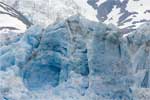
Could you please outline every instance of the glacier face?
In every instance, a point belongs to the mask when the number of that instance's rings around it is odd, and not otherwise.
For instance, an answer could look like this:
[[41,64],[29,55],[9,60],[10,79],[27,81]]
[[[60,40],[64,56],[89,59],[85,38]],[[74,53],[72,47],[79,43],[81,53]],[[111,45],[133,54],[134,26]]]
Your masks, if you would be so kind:
[[99,22],[93,22],[86,19],[80,16],[74,16],[67,19],[48,26],[47,28],[43,28],[40,26],[35,25],[30,27],[26,32],[19,35],[20,36],[13,37],[8,41],[4,39],[0,41],[1,46],[0,47],[0,99],[3,100],[149,100],[150,96],[148,93],[150,85],[149,82],[149,45],[150,47],[149,28],[150,24],[148,23],[142,26],[137,30],[127,34],[122,34],[119,29],[114,26],[108,26]]

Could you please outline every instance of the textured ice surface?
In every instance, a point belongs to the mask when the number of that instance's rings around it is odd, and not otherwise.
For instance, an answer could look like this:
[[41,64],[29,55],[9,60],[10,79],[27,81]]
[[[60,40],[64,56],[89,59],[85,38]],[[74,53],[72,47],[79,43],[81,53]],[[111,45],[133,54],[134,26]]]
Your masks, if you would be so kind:
[[91,20],[97,20],[96,16],[96,12],[89,4],[88,6],[87,0],[0,0],[1,1],[9,5],[15,9],[19,11],[31,21],[32,23],[40,25],[43,27],[43,26],[47,27],[46,26],[55,22],[61,20],[68,18],[68,17],[73,15],[80,14]]
[[150,100],[150,95],[148,94],[150,85],[149,72],[150,64],[149,66],[150,36],[149,30],[150,24],[148,23],[140,27],[138,30],[131,33],[125,34],[120,33],[116,27],[112,26],[107,26],[101,23],[93,22],[87,20],[82,17],[78,16],[74,16],[66,20],[57,22],[53,25],[51,25],[44,29],[39,26],[31,26],[26,32],[14,37],[10,37],[10,41],[4,40],[0,40],[0,100]]

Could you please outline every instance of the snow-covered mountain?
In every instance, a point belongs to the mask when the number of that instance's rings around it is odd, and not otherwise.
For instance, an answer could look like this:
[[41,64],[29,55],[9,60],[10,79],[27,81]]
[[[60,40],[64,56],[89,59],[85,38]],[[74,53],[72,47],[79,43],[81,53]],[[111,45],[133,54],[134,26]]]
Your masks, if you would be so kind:
[[101,21],[107,24],[112,23],[122,29],[135,29],[141,25],[142,24],[146,22],[150,21],[150,9],[149,4],[150,6],[150,1],[148,0],[88,0],[88,4],[92,6],[97,12],[97,18]]
[[126,31],[135,29],[144,23],[150,21],[150,11],[149,7],[150,1],[148,0],[0,0],[8,4],[19,11],[25,16],[32,22],[39,25],[46,26],[59,20],[68,18],[69,17],[73,15],[79,14],[84,16],[88,19],[96,21],[101,21],[107,24],[111,23]]
[[126,31],[135,29],[144,23],[150,21],[150,11],[149,7],[150,1],[148,0],[0,0],[11,6],[15,9],[19,11],[31,21],[32,23],[44,26],[46,26],[55,22],[59,20],[65,19],[73,15],[79,14],[87,18],[88,19],[95,21],[101,21],[105,23],[106,24],[113,24],[124,30],[126,33]]

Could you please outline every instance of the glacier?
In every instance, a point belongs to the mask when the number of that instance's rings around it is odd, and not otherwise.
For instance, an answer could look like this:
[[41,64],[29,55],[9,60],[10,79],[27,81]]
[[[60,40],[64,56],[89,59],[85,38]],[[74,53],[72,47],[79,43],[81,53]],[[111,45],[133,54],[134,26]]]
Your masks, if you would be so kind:
[[[132,32],[124,34],[116,27],[112,25],[106,25],[100,22],[89,21],[82,16],[77,15],[68,18],[65,20],[61,20],[57,22],[46,27],[42,27],[38,25],[32,25],[28,28],[26,32],[8,38],[11,39],[5,38],[0,40],[0,100],[150,100],[149,90],[150,84],[149,68],[150,68],[149,64],[150,38],[150,30],[149,32],[150,22],[143,25],[136,30]],[[8,34],[15,34],[15,32],[8,32]],[[5,36],[2,32],[0,34]]]

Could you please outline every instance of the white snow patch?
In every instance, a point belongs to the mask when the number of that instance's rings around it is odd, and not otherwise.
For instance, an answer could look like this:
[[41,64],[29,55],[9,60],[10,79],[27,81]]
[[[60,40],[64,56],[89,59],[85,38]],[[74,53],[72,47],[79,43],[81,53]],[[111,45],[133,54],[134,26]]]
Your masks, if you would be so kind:
[[119,24],[117,24],[120,16],[122,15],[118,13],[120,13],[120,8],[117,8],[115,5],[114,7],[111,12],[112,13],[110,13],[106,16],[108,17],[106,21],[105,22],[106,24],[110,24],[111,23],[117,26]]
[[97,17],[96,19],[97,11],[93,9],[89,4],[88,6],[87,0],[74,0],[75,3],[81,8],[82,8],[81,14],[88,19],[94,21],[98,21]]
[[122,2],[125,0],[120,0]]
[[100,0],[96,2],[97,6],[98,6],[105,2],[106,1],[108,0]]
[[0,14],[0,27],[14,27],[20,29],[13,32],[21,32],[19,33],[24,32],[25,32],[26,28],[26,26],[23,22],[18,19],[14,17],[12,17],[8,15],[4,14]]
[[[132,21],[124,23],[124,25],[119,28],[124,28],[128,26],[133,25],[132,22],[137,21],[144,20],[142,19],[147,20],[149,20],[150,18],[150,13],[145,13],[147,14],[143,13],[148,9],[146,8],[149,8],[150,1],[148,0],[143,0],[137,1],[129,0],[128,5],[127,3],[127,8],[126,9],[130,12],[136,12],[139,14],[136,14],[136,17],[131,16],[127,18],[129,19],[130,18],[134,19]],[[140,25],[144,23],[145,22],[139,22],[141,23],[136,23],[136,27],[135,28],[139,27]]]

